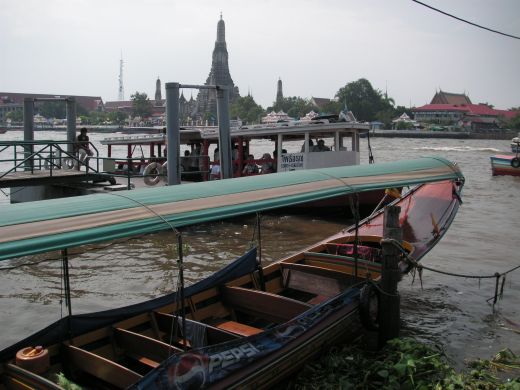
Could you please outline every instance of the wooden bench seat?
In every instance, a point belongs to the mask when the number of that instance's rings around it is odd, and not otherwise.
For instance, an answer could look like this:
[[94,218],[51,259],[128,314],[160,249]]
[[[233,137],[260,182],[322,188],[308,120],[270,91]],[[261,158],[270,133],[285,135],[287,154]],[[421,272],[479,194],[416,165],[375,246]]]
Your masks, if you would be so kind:
[[277,323],[282,323],[296,316],[309,309],[311,305],[293,299],[262,291],[249,289],[238,287],[234,287],[224,286],[221,292],[224,303],[233,309],[270,321]]
[[329,298],[334,296],[342,292],[349,287],[355,282],[355,278],[351,274],[334,269],[295,263],[282,263],[284,286],[296,290],[302,291]]
[[140,380],[142,376],[131,370],[119,364],[88,351],[71,345],[64,344],[63,346],[66,358],[65,363],[71,364],[76,368],[108,383],[118,388],[126,388]]
[[234,334],[246,337],[249,336],[260,333],[264,330],[257,328],[248,325],[233,321],[228,320],[224,320],[223,322],[216,323],[217,328],[225,330]]
[[124,350],[127,355],[150,367],[154,368],[171,355],[183,351],[179,348],[175,347],[163,342],[144,335],[119,328],[114,328],[114,338],[118,347]]
[[[205,323],[206,329],[206,339],[208,345],[212,345],[238,338],[236,335],[214,326]],[[154,312],[155,320],[160,331],[167,335],[171,334],[172,328],[172,322],[175,317],[171,314],[160,312]],[[181,320],[179,317],[177,324],[178,328],[177,333],[181,338],[181,333],[180,329],[181,325]],[[186,323],[193,322],[192,320],[186,319]]]

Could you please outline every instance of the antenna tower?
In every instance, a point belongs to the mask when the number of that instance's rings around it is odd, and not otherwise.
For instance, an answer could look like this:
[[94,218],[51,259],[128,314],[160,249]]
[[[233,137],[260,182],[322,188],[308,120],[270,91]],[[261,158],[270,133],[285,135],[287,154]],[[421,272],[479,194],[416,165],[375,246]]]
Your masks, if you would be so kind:
[[122,51],[121,54],[120,64],[119,83],[119,87],[118,100],[120,101],[124,101],[124,95],[123,76],[123,62]]

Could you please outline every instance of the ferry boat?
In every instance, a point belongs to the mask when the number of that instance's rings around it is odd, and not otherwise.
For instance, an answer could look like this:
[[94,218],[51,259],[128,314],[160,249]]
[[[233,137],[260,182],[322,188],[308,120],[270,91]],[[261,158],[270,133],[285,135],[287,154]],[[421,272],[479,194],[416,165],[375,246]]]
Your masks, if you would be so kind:
[[[360,139],[362,134],[369,134],[369,124],[354,122],[333,122],[327,119],[309,121],[287,122],[267,126],[263,125],[245,126],[231,129],[233,177],[237,177],[296,170],[357,165],[360,164]],[[146,184],[155,185],[159,183],[162,169],[166,161],[166,134],[161,133],[153,135],[128,136],[104,138],[100,143],[107,146],[107,158],[104,165],[105,171],[124,172],[131,171],[132,174],[144,174]],[[220,178],[218,147],[218,127],[188,127],[180,129],[181,155],[181,176],[183,181],[203,181]],[[370,138],[366,136],[369,162],[373,161],[370,145]],[[112,156],[125,154],[127,159],[113,159]]]

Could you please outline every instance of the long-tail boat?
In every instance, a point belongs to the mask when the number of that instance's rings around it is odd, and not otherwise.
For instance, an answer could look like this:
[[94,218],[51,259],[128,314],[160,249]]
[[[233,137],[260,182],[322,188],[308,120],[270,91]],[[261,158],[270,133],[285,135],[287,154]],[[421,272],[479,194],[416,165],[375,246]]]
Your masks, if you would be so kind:
[[[91,314],[70,315],[0,352],[0,385],[8,389],[62,389],[77,385],[85,388],[180,389],[216,388],[268,388],[294,372],[310,358],[329,346],[359,336],[363,326],[377,326],[377,318],[371,316],[372,295],[367,301],[367,287],[376,284],[381,274],[383,222],[384,211],[379,210],[353,226],[286,258],[262,267],[258,262],[255,248],[215,274],[184,289],[139,304]],[[410,264],[421,259],[442,237],[452,222],[459,207],[464,178],[456,165],[438,157],[410,161],[372,165],[362,168],[329,169],[268,175],[262,183],[245,178],[223,181],[204,187],[205,183],[193,184],[195,191],[187,192],[191,185],[155,190],[134,191],[123,196],[84,196],[81,211],[74,207],[79,200],[70,199],[58,210],[50,210],[48,201],[25,204],[23,208],[8,208],[0,229],[0,260],[116,238],[131,234],[156,231],[168,224],[176,227],[239,215],[328,196],[341,196],[349,193],[356,197],[375,188],[411,187],[392,203],[401,207],[400,222],[403,234],[401,271],[406,272]]]

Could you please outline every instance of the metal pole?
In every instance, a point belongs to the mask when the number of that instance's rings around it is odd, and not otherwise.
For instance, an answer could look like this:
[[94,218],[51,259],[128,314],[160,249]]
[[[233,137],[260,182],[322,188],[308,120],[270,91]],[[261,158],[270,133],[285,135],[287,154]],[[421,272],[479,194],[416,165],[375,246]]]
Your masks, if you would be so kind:
[[186,332],[186,311],[184,289],[184,284],[183,261],[183,244],[182,237],[181,233],[177,231],[178,248],[179,258],[178,262],[179,268],[179,277],[181,286],[180,287],[181,311],[182,326],[183,348],[186,350],[187,345],[186,342],[187,337]]
[[217,86],[217,106],[219,130],[219,149],[220,159],[221,175],[223,179],[232,178],[233,176],[232,158],[231,147],[230,127],[229,114],[229,91],[227,87],[223,86]]
[[[30,142],[34,140],[34,98],[24,98],[24,141]],[[29,145],[24,145],[24,159],[30,159],[25,162],[25,170],[31,170],[32,172],[34,162],[32,158],[30,158],[33,152],[33,144]]]
[[392,242],[385,242],[387,240],[402,242],[402,230],[399,223],[399,215],[401,210],[399,206],[386,206],[384,214],[384,225],[382,246],[383,254],[383,259],[381,281],[381,288],[382,292],[380,297],[379,314],[380,321],[379,324],[379,342],[380,346],[384,345],[388,340],[398,337],[400,329],[400,297],[397,289],[397,285],[401,275],[398,266],[400,255],[400,250]]
[[175,185],[181,183],[181,179],[179,166],[180,156],[180,137],[179,114],[179,92],[180,84],[172,82],[165,84],[166,92],[166,107],[167,147],[167,167],[168,185]]
[[67,249],[66,249],[61,250],[61,251],[63,266],[64,287],[65,299],[66,306],[68,307],[68,312],[69,318],[72,314],[71,307],[71,299],[70,280],[68,260],[68,254]]
[[67,140],[69,143],[67,146],[67,152],[72,155],[74,151],[74,147],[73,143],[75,142],[76,138],[76,103],[74,97],[69,97],[65,99],[66,103],[67,130]]

